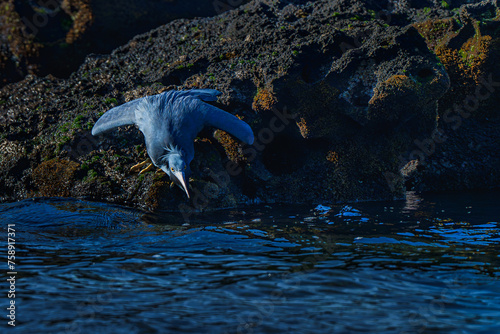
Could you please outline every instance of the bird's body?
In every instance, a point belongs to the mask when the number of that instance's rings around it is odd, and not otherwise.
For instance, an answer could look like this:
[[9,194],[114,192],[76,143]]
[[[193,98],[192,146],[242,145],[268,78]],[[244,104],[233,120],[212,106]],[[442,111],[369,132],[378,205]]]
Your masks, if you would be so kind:
[[123,125],[136,124],[144,136],[148,154],[153,164],[166,172],[173,181],[186,191],[188,196],[186,181],[190,174],[189,165],[194,156],[194,140],[199,132],[206,126],[213,126],[229,133],[248,144],[252,144],[254,139],[253,132],[248,124],[232,115],[203,101],[215,101],[221,93],[215,90],[207,89],[184,91],[170,91],[134,100],[112,109],[107,112],[97,121],[92,130],[92,135],[97,135]]

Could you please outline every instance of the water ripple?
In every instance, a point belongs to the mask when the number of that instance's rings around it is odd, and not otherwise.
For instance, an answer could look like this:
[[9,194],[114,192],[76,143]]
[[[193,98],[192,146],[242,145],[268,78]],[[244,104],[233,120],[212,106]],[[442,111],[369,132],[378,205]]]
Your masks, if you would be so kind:
[[483,197],[464,194],[460,197],[411,195],[406,203],[360,203],[349,206],[344,205],[255,207],[200,215],[186,225],[179,216],[165,213],[153,214],[106,204],[67,199],[38,199],[0,205],[0,217],[4,231],[7,224],[16,224],[17,279],[18,331],[27,333],[124,332],[261,333],[294,332],[308,333],[325,332],[353,333],[360,332],[404,333],[427,332],[451,333],[462,332],[497,333],[500,310],[500,241],[496,199],[499,193],[488,193]]

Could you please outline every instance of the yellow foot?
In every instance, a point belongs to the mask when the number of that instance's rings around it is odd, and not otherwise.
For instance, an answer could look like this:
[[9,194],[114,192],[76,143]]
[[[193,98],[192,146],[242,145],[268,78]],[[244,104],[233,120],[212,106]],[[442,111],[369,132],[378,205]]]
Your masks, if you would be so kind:
[[[148,157],[148,159],[131,167],[130,171],[132,172],[136,172],[139,170],[140,170],[139,174],[143,174],[154,169],[154,165],[152,164],[150,159]],[[139,169],[143,168],[143,167],[147,165],[147,167],[141,170]]]

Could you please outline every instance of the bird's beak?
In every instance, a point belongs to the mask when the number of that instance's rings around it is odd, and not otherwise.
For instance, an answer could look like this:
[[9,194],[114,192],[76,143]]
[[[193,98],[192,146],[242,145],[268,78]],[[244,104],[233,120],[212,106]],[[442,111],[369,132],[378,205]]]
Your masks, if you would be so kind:
[[[190,195],[188,190],[184,172],[182,172],[176,171],[178,172],[173,172],[173,174],[176,180],[174,180],[175,183],[183,189],[186,193],[188,198],[190,198]],[[178,182],[175,182],[176,181]]]

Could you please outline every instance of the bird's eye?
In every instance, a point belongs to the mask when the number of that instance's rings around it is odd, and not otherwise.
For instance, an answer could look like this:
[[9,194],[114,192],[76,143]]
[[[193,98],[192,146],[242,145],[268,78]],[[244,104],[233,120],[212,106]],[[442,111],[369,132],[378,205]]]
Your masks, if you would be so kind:
[[173,167],[170,168],[173,173],[175,171]]

